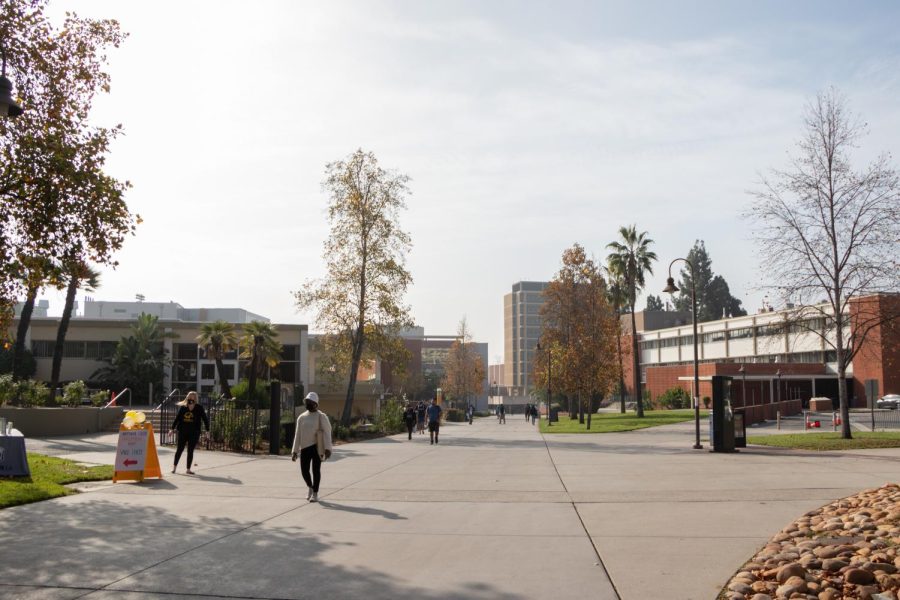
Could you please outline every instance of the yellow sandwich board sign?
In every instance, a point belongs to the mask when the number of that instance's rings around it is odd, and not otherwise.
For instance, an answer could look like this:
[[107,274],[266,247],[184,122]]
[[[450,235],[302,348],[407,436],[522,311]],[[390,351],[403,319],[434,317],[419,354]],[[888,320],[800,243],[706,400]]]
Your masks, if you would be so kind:
[[113,482],[124,481],[141,481],[146,478],[162,478],[152,427],[149,423],[144,423],[139,426],[131,428],[120,426]]

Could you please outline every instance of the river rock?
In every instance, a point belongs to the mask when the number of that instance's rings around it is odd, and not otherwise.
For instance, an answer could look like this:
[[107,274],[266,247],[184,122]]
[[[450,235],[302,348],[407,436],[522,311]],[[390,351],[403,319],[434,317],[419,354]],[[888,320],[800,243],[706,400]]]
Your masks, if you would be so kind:
[[859,585],[865,585],[874,581],[874,574],[871,572],[863,569],[855,568],[851,568],[844,572],[844,578],[847,583],[851,583]]

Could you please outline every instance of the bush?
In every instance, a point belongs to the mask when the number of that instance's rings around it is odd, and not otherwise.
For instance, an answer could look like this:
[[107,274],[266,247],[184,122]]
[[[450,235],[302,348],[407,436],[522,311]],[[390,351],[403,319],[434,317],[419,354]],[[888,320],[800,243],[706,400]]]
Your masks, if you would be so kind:
[[44,406],[50,396],[48,387],[42,382],[32,380],[18,381],[18,393],[21,400],[21,405],[27,407],[40,406]]
[[0,375],[0,405],[13,403],[15,397],[15,391],[17,388],[17,384],[13,380],[11,374]]
[[[230,388],[233,397],[237,402],[237,407],[255,406],[249,395],[249,383],[246,379],[242,379],[239,383]],[[270,403],[269,392],[269,382],[265,380],[257,380],[256,387],[254,391],[254,397],[258,403],[258,408],[264,408],[268,407]]]
[[377,430],[387,435],[390,435],[404,431],[405,427],[403,419],[403,408],[398,401],[391,399],[381,406],[381,409],[375,420],[375,426]]
[[467,421],[465,413],[462,409],[455,408],[451,408],[445,411],[445,420],[449,422],[463,422]]
[[252,429],[252,412],[243,410],[224,410],[219,412],[211,424],[211,438],[218,443],[224,443],[228,449],[237,452],[245,451],[245,444],[251,439]]
[[702,399],[703,404],[706,409],[709,409],[711,402],[711,398],[708,396],[704,396]]
[[109,402],[110,398],[110,392],[107,390],[100,390],[93,393],[89,396],[92,406],[99,407],[105,406]]
[[676,387],[667,390],[658,396],[657,401],[662,408],[669,409],[673,409],[690,408],[690,395],[684,388]]
[[84,396],[86,392],[86,385],[82,380],[77,380],[66,385],[63,390],[62,403],[71,407],[76,407],[81,405]]

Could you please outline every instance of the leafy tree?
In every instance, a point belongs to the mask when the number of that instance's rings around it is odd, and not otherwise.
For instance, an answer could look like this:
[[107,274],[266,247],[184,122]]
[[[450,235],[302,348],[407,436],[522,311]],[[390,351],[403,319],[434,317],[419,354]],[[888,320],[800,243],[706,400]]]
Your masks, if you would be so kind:
[[581,400],[587,400],[587,426],[589,430],[595,401],[607,394],[614,385],[619,373],[614,347],[618,344],[617,327],[618,317],[608,299],[608,292],[602,269],[586,256],[582,247],[577,244],[564,252],[562,268],[544,291],[545,301],[542,308],[544,326],[541,337],[541,353],[545,358],[535,361],[535,381],[546,386],[548,377],[547,365],[550,360],[550,379],[557,382],[556,387],[579,399],[580,419],[583,423],[584,404]]
[[[111,142],[122,132],[121,126],[99,127],[91,123],[90,114],[95,94],[109,91],[109,76],[105,71],[107,48],[117,47],[125,37],[116,21],[84,18],[69,13],[61,27],[53,26],[44,14],[47,0],[23,0],[0,3],[0,20],[8,62],[8,67],[25,112],[14,120],[0,119],[0,312],[0,320],[8,320],[13,299],[24,294],[28,299],[29,281],[22,277],[28,260],[45,260],[57,266],[79,259],[99,264],[115,264],[111,257],[121,246],[126,235],[134,231],[135,221],[123,199],[129,184],[108,176],[104,171]],[[6,330],[6,322],[0,322],[0,330]]]
[[897,233],[900,229],[900,181],[888,154],[883,154],[861,169],[855,168],[852,153],[867,127],[848,111],[846,99],[833,88],[820,94],[806,108],[803,136],[787,170],[773,171],[756,192],[751,214],[758,224],[755,233],[760,250],[762,275],[768,287],[786,303],[791,302],[797,307],[791,317],[798,325],[819,321],[827,325],[805,327],[836,354],[839,396],[843,438],[851,439],[846,373],[847,367],[863,346],[866,338],[883,324],[897,323],[900,316],[893,306],[898,302],[886,302],[887,310],[869,310],[870,303],[860,303],[854,314],[850,302],[867,295],[900,290],[900,250]]
[[703,322],[721,319],[725,316],[741,316],[746,315],[746,311],[741,307],[742,302],[731,295],[727,282],[719,275],[715,275],[711,267],[712,261],[702,240],[696,240],[694,245],[688,253],[686,258],[693,265],[697,280],[693,282],[690,269],[685,266],[681,271],[681,280],[678,285],[680,290],[678,295],[674,299],[674,303],[677,310],[691,312],[691,298],[692,282],[696,284],[698,322]]
[[207,356],[214,359],[221,390],[226,398],[232,397],[227,375],[224,368],[223,359],[227,353],[238,348],[238,339],[233,325],[223,320],[218,320],[211,323],[204,323],[201,327],[200,333],[197,337],[198,344],[206,350]]
[[637,233],[636,225],[620,228],[620,241],[611,242],[606,247],[613,251],[606,259],[614,272],[620,273],[627,296],[627,300],[631,313],[631,331],[633,370],[633,383],[637,407],[636,416],[642,418],[644,415],[641,388],[640,363],[635,314],[635,308],[638,292],[645,287],[645,274],[652,274],[652,262],[657,260],[656,254],[649,249],[654,240],[647,237],[647,232]]
[[24,283],[26,296],[19,318],[12,358],[12,377],[15,382],[23,375],[19,366],[25,351],[25,340],[29,328],[34,306],[39,291],[47,283],[57,277],[57,270],[49,259],[38,256],[25,256],[18,264],[17,274],[20,281]]
[[158,317],[141,312],[131,329],[131,335],[120,340],[113,355],[109,360],[109,365],[100,369],[92,375],[92,379],[96,379],[114,384],[120,389],[127,387],[131,389],[131,394],[136,400],[151,402],[147,391],[150,383],[156,389],[161,389],[166,368],[171,365],[171,361],[166,355],[164,344],[165,338],[175,336],[163,332],[159,326]]
[[441,387],[449,393],[450,398],[465,405],[468,401],[469,396],[482,392],[485,372],[481,356],[477,352],[472,341],[472,336],[464,316],[457,327],[457,337],[452,344],[445,366],[445,373]]
[[651,294],[647,296],[645,311],[664,311],[665,307],[660,297]]
[[95,291],[99,286],[99,272],[83,261],[75,260],[66,264],[61,274],[61,280],[66,282],[66,296],[64,308],[58,329],[53,356],[50,387],[51,398],[55,399],[57,391],[66,335],[74,307],[75,297],[78,289],[83,288],[89,291]]
[[278,333],[275,327],[270,323],[258,321],[253,321],[243,326],[243,334],[240,341],[241,351],[240,358],[250,361],[247,367],[248,391],[248,398],[255,398],[255,390],[258,377],[265,374],[267,368],[277,367],[281,359],[282,344],[277,340]]
[[[330,364],[349,372],[346,397],[341,419],[344,426],[349,426],[359,366],[367,352],[381,357],[402,355],[406,352],[398,336],[400,329],[412,325],[408,307],[402,301],[412,278],[405,266],[405,256],[411,244],[409,235],[400,228],[399,211],[405,208],[408,176],[381,169],[375,156],[360,149],[345,159],[327,165],[324,186],[330,194],[329,215],[331,229],[323,255],[327,265],[327,276],[321,280],[307,282],[295,295],[298,309],[317,308],[316,325],[326,332],[326,348],[331,356]],[[406,364],[403,360],[390,359],[392,365]]]

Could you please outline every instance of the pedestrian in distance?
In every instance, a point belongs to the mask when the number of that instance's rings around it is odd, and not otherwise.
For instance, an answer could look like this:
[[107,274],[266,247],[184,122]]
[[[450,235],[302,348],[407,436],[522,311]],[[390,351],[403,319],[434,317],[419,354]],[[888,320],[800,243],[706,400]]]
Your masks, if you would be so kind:
[[177,434],[177,448],[174,458],[172,473],[176,473],[177,467],[186,445],[187,449],[187,474],[195,474],[192,470],[194,450],[201,436],[201,431],[204,424],[207,434],[210,428],[209,419],[203,407],[197,402],[197,393],[192,391],[187,394],[184,400],[178,403],[179,408],[170,432]]
[[426,414],[426,407],[424,402],[419,401],[416,408],[417,424],[417,429],[420,434],[424,435],[425,430]]
[[531,405],[526,403],[525,408],[525,414],[526,422],[530,422],[531,410]]
[[437,402],[436,396],[432,401],[431,405],[427,408],[428,428],[432,445],[439,443],[439,433],[442,410],[441,406]]
[[407,403],[403,414],[403,418],[408,430],[408,439],[411,440],[412,436],[413,429],[415,426],[417,417],[415,408],[411,404]]
[[474,414],[475,410],[473,405],[469,404],[468,407],[468,419],[470,426],[473,422]]
[[328,416],[318,410],[319,398],[315,392],[310,392],[305,399],[306,411],[299,416],[297,420],[294,440],[292,449],[291,460],[295,461],[300,457],[300,470],[304,481],[308,487],[307,501],[317,502],[319,488],[321,480],[321,463],[332,455],[332,429]]
[[531,417],[533,424],[537,424],[539,420],[539,413],[536,405],[532,405],[531,408]]
[[505,424],[505,405],[501,404],[498,406],[499,421],[501,424]]

